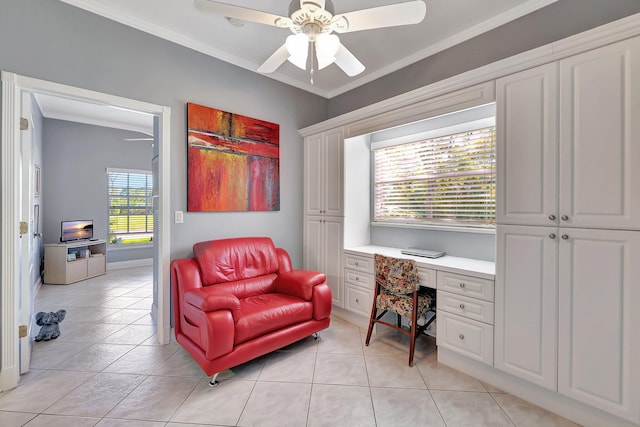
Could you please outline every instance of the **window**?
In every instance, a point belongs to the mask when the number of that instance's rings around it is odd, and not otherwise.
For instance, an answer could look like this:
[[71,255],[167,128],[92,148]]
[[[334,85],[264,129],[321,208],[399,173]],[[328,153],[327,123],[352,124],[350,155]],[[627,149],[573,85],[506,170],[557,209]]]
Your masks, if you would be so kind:
[[108,168],[108,205],[109,227],[108,235],[109,243],[115,245],[146,244],[151,243],[153,236],[152,184],[152,176],[150,171],[121,170]]
[[396,143],[387,141],[372,144],[374,160],[374,221],[378,222],[460,227],[495,228],[495,118],[487,119],[477,120],[423,133],[428,138],[396,138]]

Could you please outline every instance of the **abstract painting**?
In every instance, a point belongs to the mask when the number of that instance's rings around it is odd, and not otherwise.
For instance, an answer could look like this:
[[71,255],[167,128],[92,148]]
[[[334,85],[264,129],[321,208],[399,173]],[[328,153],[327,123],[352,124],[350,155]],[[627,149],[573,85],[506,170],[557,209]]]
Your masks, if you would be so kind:
[[280,207],[279,180],[279,125],[272,123],[195,104],[187,103],[188,138],[187,183],[188,212],[257,211],[277,211]]

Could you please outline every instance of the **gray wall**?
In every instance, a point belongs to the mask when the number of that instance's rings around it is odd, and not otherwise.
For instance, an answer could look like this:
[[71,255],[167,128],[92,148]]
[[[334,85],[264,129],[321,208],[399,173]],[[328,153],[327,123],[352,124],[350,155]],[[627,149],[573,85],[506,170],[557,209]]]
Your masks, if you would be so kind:
[[506,58],[587,30],[635,13],[640,13],[640,0],[560,0],[539,10],[439,53],[372,82],[331,99],[329,103],[328,116],[334,117],[386,99]]
[[[153,150],[151,141],[142,141],[128,142],[124,138],[138,138],[147,136],[134,132],[51,119],[45,119],[43,134],[43,154],[42,177],[44,192],[42,214],[44,222],[43,233],[44,243],[57,243],[60,237],[60,220],[90,219],[94,220],[94,237],[104,239],[108,238],[107,181],[106,167],[151,171],[151,162]],[[153,254],[152,248],[108,250],[107,262],[152,258]]]
[[279,212],[231,213],[186,213],[184,224],[171,225],[171,258],[189,255],[193,242],[205,239],[234,236],[263,235],[272,237],[276,244],[290,251],[295,266],[302,266],[302,163],[303,145],[298,129],[326,119],[327,100],[242,69],[57,1],[45,0],[0,0],[0,69],[24,75],[171,107],[171,210],[186,210],[186,102],[193,102],[280,124],[281,157],[280,161],[281,207]]

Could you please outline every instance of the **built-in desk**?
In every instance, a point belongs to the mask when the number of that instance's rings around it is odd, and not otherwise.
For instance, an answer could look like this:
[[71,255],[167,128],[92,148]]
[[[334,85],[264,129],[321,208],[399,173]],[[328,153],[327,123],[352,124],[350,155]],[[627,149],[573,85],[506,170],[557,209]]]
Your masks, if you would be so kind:
[[420,285],[437,290],[436,298],[437,314],[435,331],[429,332],[436,335],[437,345],[489,365],[493,364],[494,285],[495,273],[495,262],[448,256],[429,258],[402,254],[401,249],[395,248],[369,245],[344,249],[343,261],[344,306],[333,311],[362,327],[366,327],[372,306],[375,282],[374,254],[415,260],[418,267]]

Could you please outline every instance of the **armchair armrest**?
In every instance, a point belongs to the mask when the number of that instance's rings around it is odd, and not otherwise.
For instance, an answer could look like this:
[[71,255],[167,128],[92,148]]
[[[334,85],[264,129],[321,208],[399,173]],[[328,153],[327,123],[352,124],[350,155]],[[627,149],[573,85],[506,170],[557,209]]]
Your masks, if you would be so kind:
[[235,295],[228,293],[212,292],[203,287],[186,291],[184,295],[185,302],[205,312],[208,312],[222,310],[230,310],[235,320],[237,318],[240,310],[240,304],[239,300]]
[[313,293],[313,288],[317,285],[322,284],[326,282],[326,275],[320,272],[304,270],[291,270],[293,271],[284,272],[279,274],[275,281],[275,286],[276,292],[296,296],[305,300],[311,300]]

